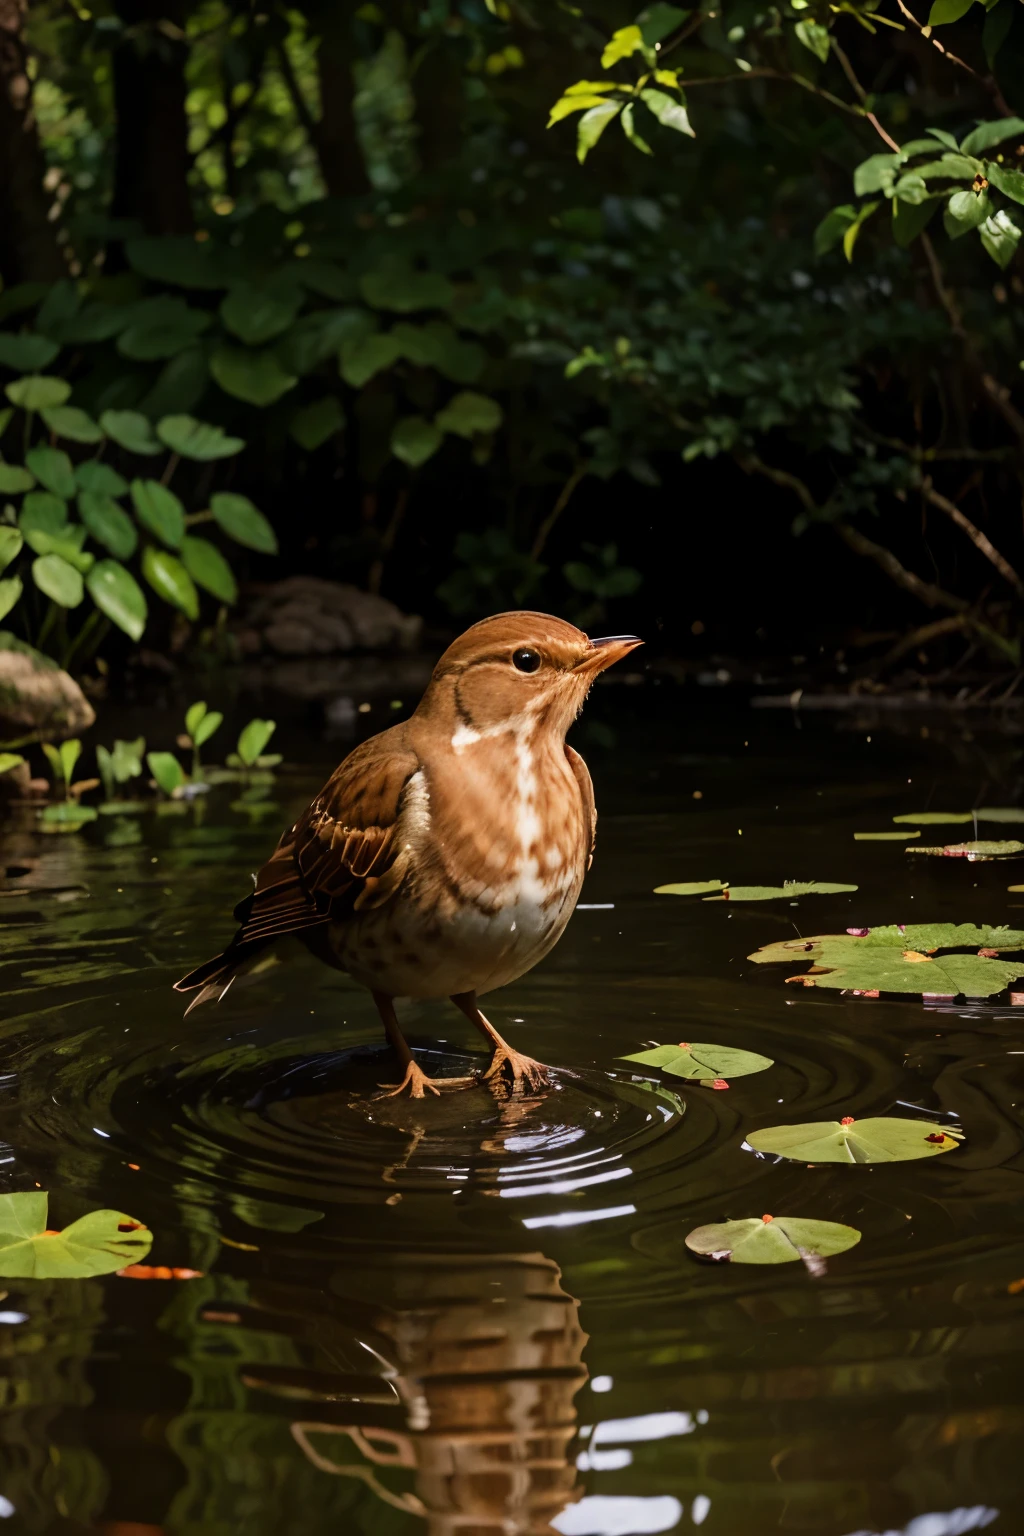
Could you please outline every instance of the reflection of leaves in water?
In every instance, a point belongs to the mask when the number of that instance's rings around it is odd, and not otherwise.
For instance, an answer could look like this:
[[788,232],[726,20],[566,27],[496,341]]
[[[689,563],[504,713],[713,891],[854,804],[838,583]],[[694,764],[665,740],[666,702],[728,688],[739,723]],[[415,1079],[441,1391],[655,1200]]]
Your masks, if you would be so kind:
[[104,831],[104,845],[109,848],[127,847],[141,845],[143,841],[143,829],[137,820],[119,814]]
[[856,1228],[828,1221],[766,1216],[703,1226],[692,1231],[685,1238],[686,1245],[694,1253],[721,1261],[745,1264],[775,1264],[799,1261],[807,1256],[824,1258],[847,1251],[859,1242],[862,1235]]
[[659,1068],[676,1077],[693,1080],[709,1080],[749,1075],[765,1070],[773,1065],[772,1059],[755,1053],[731,1047],[702,1043],[682,1043],[675,1045],[663,1045],[637,1053],[624,1056],[618,1059]]
[[94,982],[133,974],[136,968],[130,966],[83,961],[75,963],[22,970],[23,980],[36,980],[52,985],[69,985],[84,982]]
[[1024,843],[1014,840],[991,841],[987,840],[980,840],[942,846],[918,846],[907,849],[908,853],[945,857],[957,857],[977,861],[1016,856],[1024,852]]
[[144,1258],[152,1245],[152,1235],[146,1227],[122,1213],[110,1210],[93,1211],[57,1233],[46,1229],[48,1198],[46,1192],[21,1192],[0,1196],[0,1276],[37,1279],[70,1279],[106,1274]]
[[870,1163],[907,1161],[930,1157],[954,1150],[963,1138],[940,1125],[928,1122],[885,1117],[858,1119],[848,1117],[841,1121],[818,1122],[789,1126],[770,1127],[748,1135],[746,1140],[754,1150],[810,1163]]
[[249,1226],[286,1233],[295,1233],[323,1218],[323,1212],[293,1204],[285,1205],[239,1195],[231,1195],[230,1201],[233,1212]]
[[1002,961],[985,954],[950,954],[929,958],[937,950],[969,947],[993,952],[1024,949],[1024,933],[1004,927],[984,928],[966,924],[926,924],[879,927],[863,933],[819,936],[776,942],[747,957],[759,964],[807,960],[815,969],[793,979],[822,988],[914,993],[935,996],[991,997],[1024,973],[1024,961]]

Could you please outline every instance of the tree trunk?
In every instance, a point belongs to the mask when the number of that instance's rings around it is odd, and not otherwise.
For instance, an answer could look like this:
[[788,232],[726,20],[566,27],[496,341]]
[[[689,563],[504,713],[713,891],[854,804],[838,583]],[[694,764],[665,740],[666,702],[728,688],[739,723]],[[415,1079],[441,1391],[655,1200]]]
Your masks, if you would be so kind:
[[126,31],[112,57],[117,140],[111,213],[114,218],[138,220],[147,234],[190,234],[195,228],[188,179],[189,167],[185,68],[188,56],[184,0],[117,0],[117,11]]
[[0,276],[5,284],[32,281],[52,282],[67,276],[67,265],[57,238],[56,224],[48,217],[53,200],[44,189],[46,167],[36,127],[22,34],[26,0],[0,0]]
[[331,0],[315,20],[319,41],[316,55],[320,101],[320,118],[314,140],[320,167],[328,193],[333,196],[356,196],[370,191],[371,187],[357,134],[353,105],[355,91],[352,67],[354,49],[352,33],[352,5]]

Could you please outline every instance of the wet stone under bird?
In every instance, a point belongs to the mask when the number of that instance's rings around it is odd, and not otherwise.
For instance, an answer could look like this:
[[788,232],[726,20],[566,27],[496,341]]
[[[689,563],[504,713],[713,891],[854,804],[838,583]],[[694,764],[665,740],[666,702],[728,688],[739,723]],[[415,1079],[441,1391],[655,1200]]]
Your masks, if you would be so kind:
[[[188,1014],[172,983],[231,939],[233,906],[326,781],[343,751],[298,726],[282,732],[285,761],[265,799],[241,803],[225,788],[163,815],[105,816],[72,837],[10,823],[3,842],[0,1151],[8,1191],[48,1191],[51,1229],[103,1207],[129,1213],[154,1234],[144,1272],[0,1283],[0,1514],[6,1529],[58,1536],[420,1536],[626,1536],[697,1529],[725,1536],[949,1536],[1019,1532],[1024,1243],[1021,1224],[1023,1011],[1005,990],[983,1001],[853,993],[788,982],[807,964],[757,965],[746,958],[771,943],[901,923],[1024,924],[1021,863],[910,856],[903,842],[855,840],[906,812],[1020,803],[1019,735],[955,718],[913,720],[749,710],[671,686],[616,687],[613,667],[568,735],[590,769],[599,816],[595,856],[561,940],[539,961],[485,996],[486,1016],[501,1037],[545,1069],[537,1082],[489,1081],[479,1032],[442,994],[397,1004],[402,1034],[426,1079],[471,1078],[459,1092],[387,1095],[402,1077],[368,986],[294,943]],[[748,1139],[768,1127],[883,1116],[927,1120],[964,1138],[944,1155],[856,1167],[758,1153]],[[860,1242],[824,1261],[761,1265],[700,1259],[685,1244],[694,1228],[771,1214],[856,1227]],[[772,1061],[717,1088],[624,1058],[676,1042],[711,1042]],[[777,885],[816,880],[856,889],[752,902],[655,894],[667,882]],[[395,722],[385,706],[363,721],[367,738]]]

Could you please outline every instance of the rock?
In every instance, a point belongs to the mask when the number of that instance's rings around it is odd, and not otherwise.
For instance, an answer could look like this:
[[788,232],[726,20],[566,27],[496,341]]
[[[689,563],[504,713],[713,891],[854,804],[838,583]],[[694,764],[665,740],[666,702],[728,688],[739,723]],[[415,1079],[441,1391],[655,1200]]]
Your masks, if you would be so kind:
[[421,618],[404,614],[391,602],[350,585],[310,576],[295,576],[254,589],[249,603],[237,625],[240,647],[247,656],[265,653],[289,657],[344,654],[356,651],[410,650],[417,644],[421,629]]
[[50,658],[5,631],[0,631],[0,740],[21,741],[70,738],[89,728],[95,722],[95,712],[76,682]]

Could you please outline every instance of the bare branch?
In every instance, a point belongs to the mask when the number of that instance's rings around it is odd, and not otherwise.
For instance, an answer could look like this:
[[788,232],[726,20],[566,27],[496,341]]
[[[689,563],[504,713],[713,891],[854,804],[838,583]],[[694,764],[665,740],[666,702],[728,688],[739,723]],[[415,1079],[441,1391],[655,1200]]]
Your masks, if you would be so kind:
[[936,490],[929,479],[925,479],[921,487],[922,493],[930,504],[942,510],[968,537],[1020,596],[1024,598],[1024,582],[1010,563],[995,547],[984,533],[950,500]]
[[928,42],[949,62],[969,74],[993,99],[1000,114],[1006,117],[1015,115],[1007,103],[994,76],[981,76],[975,69],[946,47],[934,33],[931,27],[921,23],[908,8],[903,0],[896,0],[899,10],[924,39]]

